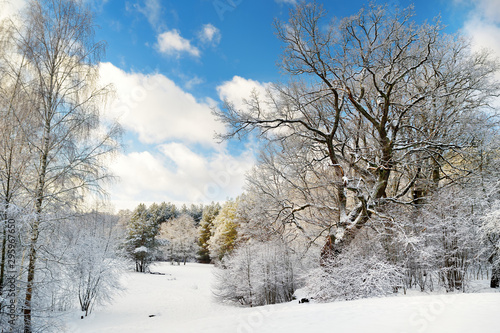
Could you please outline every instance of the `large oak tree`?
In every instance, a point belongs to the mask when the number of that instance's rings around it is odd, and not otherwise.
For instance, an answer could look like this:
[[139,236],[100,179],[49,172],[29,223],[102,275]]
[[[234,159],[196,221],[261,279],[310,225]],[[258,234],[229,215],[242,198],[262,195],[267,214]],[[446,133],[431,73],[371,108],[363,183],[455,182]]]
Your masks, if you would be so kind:
[[[292,222],[297,215],[308,216],[327,211],[334,219],[321,226],[328,236],[324,254],[338,252],[354,238],[371,216],[383,215],[384,207],[390,203],[417,205],[439,187],[459,180],[471,174],[477,166],[470,162],[494,113],[489,104],[499,91],[499,84],[493,80],[499,65],[485,52],[473,53],[467,40],[458,35],[446,35],[439,22],[418,24],[412,20],[412,8],[400,9],[371,5],[360,10],[358,14],[339,20],[330,20],[320,4],[302,2],[290,11],[289,21],[276,21],[277,35],[284,45],[280,68],[289,77],[287,82],[275,85],[263,96],[253,93],[242,108],[226,100],[223,108],[213,112],[231,129],[220,138],[228,139],[256,131],[271,147],[259,168],[268,172],[261,180],[252,179],[253,184],[261,185],[262,194],[281,202],[283,221]],[[287,187],[290,192],[269,189],[272,183]]]

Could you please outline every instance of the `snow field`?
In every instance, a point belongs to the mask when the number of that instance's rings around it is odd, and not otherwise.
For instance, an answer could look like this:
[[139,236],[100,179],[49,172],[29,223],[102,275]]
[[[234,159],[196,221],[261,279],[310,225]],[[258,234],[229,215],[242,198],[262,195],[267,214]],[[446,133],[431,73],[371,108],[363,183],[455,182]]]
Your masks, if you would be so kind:
[[98,308],[88,317],[81,321],[79,312],[71,313],[66,322],[67,331],[74,333],[126,333],[131,332],[208,333],[248,333],[335,332],[434,333],[456,332],[461,333],[500,333],[498,317],[500,313],[500,293],[421,295],[365,299],[346,302],[298,304],[298,301],[282,304],[251,308],[236,307],[219,304],[213,299],[211,290],[213,266],[200,264],[189,263],[185,266],[170,265],[170,263],[157,263],[151,267],[151,271],[165,273],[161,275],[134,273],[128,273],[123,277],[126,290],[114,300],[113,304]]

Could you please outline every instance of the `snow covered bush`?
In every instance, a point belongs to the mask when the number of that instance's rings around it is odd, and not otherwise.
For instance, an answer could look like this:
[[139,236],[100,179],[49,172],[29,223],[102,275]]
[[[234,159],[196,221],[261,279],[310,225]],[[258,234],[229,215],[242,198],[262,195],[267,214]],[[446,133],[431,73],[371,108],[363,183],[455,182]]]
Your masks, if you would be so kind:
[[214,290],[215,296],[222,302],[236,303],[247,306],[255,306],[285,302],[292,300],[295,290],[302,286],[302,281],[299,277],[299,261],[286,244],[273,242],[257,242],[245,244],[235,250],[232,254],[225,256],[221,262],[221,266],[216,272],[216,284]]
[[384,251],[381,247],[378,237],[371,232],[363,232],[353,241],[350,247],[346,248],[336,256],[331,256],[323,260],[320,267],[311,271],[306,278],[307,284],[305,289],[309,296],[320,301],[350,300],[362,298],[391,295],[402,285],[403,277],[403,269],[399,266],[392,263],[383,255]]
[[66,272],[67,276],[73,281],[73,287],[78,296],[80,308],[87,316],[93,309],[96,304],[102,304],[110,302],[115,294],[122,289],[119,279],[125,265],[125,261],[119,254],[119,235],[116,230],[116,218],[113,216],[94,212],[85,215],[79,219],[79,230],[75,233],[73,248],[69,251],[70,259]]
[[385,296],[396,292],[398,287],[401,286],[403,276],[401,268],[397,266],[381,260],[375,256],[366,258],[353,256],[349,254],[345,254],[336,259],[332,259],[323,263],[323,266],[312,271],[307,278],[307,285],[306,290],[311,297],[320,301],[349,300],[378,296]]
[[117,224],[118,218],[113,215],[93,211],[62,220],[55,225],[51,240],[52,252],[42,251],[41,256],[50,263],[45,264],[47,272],[41,271],[40,275],[48,281],[41,292],[45,294],[47,304],[51,304],[51,311],[65,311],[77,304],[85,316],[92,312],[95,305],[109,303],[121,289],[121,284],[119,278],[126,266],[126,262],[119,248],[122,235]]

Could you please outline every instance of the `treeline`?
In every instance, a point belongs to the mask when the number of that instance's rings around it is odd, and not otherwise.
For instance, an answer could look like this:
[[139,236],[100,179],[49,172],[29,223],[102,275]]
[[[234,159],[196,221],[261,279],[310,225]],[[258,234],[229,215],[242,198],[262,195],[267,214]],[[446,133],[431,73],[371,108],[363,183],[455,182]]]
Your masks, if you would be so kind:
[[153,204],[148,207],[141,203],[134,211],[121,211],[119,215],[124,227],[126,236],[123,245],[129,258],[135,262],[135,271],[147,273],[149,264],[157,260],[166,260],[179,263],[191,260],[203,263],[214,263],[221,269],[217,276],[219,282],[214,291],[220,300],[224,302],[228,301],[251,306],[270,304],[292,300],[295,290],[304,285],[302,274],[306,267],[313,267],[316,260],[311,260],[312,253],[307,255],[309,263],[305,262],[305,251],[307,244],[304,239],[299,241],[300,235],[285,235],[282,231],[273,229],[273,225],[261,215],[252,215],[259,212],[261,208],[255,206],[254,197],[244,194],[233,200],[202,206],[192,205],[188,208],[185,204],[180,210],[170,203]]
[[225,253],[231,250],[236,239],[236,202],[230,200],[223,204],[215,203],[208,205],[182,205],[180,209],[171,203],[152,204],[148,207],[142,203],[132,211],[120,211],[118,215],[126,234],[126,239],[123,245],[129,255],[135,262],[135,269],[139,272],[147,271],[149,264],[156,260],[168,260],[174,262],[198,261],[204,263],[208,263],[222,259]]
[[122,246],[131,259],[135,261],[135,270],[138,272],[146,272],[150,263],[155,260],[169,260],[178,262],[182,261],[185,262],[195,258],[196,242],[196,229],[202,218],[204,209],[203,205],[196,205],[192,204],[189,208],[184,204],[179,210],[174,204],[164,202],[160,204],[153,203],[148,207],[142,203],[132,211],[120,211],[118,214],[126,234],[126,238]]

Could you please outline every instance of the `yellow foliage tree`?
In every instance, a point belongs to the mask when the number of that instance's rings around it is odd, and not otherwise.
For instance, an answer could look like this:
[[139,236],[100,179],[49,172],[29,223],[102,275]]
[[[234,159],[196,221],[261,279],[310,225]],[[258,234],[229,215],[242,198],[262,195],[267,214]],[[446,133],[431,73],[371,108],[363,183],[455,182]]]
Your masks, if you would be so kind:
[[238,222],[237,213],[237,209],[239,202],[239,197],[235,200],[230,200],[223,204],[218,215],[213,221],[212,236],[208,242],[209,245],[210,255],[212,259],[219,260],[223,258],[226,253],[230,253],[233,249],[236,243]]

